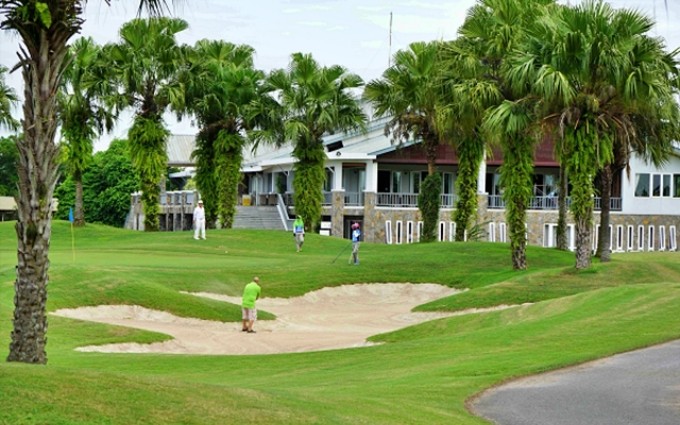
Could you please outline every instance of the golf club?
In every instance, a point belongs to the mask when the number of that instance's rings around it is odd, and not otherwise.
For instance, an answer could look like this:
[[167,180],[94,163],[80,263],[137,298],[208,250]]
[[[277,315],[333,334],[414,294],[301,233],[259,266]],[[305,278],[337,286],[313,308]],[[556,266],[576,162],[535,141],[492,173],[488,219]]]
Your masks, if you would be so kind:
[[336,263],[335,262],[339,257],[352,243],[350,242],[348,245],[344,246],[340,252],[338,254],[333,260],[332,263]]

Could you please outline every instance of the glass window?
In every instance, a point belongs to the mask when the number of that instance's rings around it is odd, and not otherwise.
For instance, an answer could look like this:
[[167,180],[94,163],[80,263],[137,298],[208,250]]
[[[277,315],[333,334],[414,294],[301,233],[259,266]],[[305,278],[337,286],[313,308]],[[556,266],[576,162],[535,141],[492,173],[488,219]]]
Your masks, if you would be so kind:
[[665,197],[670,197],[671,195],[671,175],[667,174],[664,174],[662,178],[663,185],[662,186],[662,196]]
[[452,173],[442,173],[442,194],[452,194],[453,192],[453,178]]
[[673,185],[674,189],[673,196],[676,197],[680,197],[680,174],[674,174],[673,177]]
[[636,174],[636,184],[635,197],[649,197],[649,182],[650,184],[649,178],[649,174]]
[[393,171],[392,174],[392,193],[398,193],[402,191],[402,173],[399,171]]
[[413,193],[420,193],[421,177],[421,173],[417,172],[416,172],[412,174],[413,184]]
[[652,196],[657,197],[661,196],[661,175],[657,174],[653,174],[655,175],[652,175]]
[[325,177],[323,185],[323,191],[328,192],[332,191],[332,186],[334,179],[334,175],[332,171],[328,168],[326,168],[325,171]]
[[378,175],[378,192],[382,193],[386,193],[390,192],[390,182],[391,174],[389,170],[379,170]]

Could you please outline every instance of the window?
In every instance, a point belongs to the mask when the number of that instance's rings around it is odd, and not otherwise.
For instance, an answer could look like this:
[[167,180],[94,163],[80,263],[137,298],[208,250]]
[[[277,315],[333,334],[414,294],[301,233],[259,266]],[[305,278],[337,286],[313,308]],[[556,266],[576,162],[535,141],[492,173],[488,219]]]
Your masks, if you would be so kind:
[[402,244],[403,234],[403,222],[401,221],[396,221],[396,243],[398,244]]
[[652,196],[656,197],[660,197],[661,195],[661,175],[655,173],[652,177]]
[[390,182],[391,174],[389,170],[378,170],[378,192],[385,193],[390,193]]
[[406,226],[406,243],[413,243],[414,239],[413,237],[414,229],[414,225],[413,221],[407,221]]
[[662,196],[665,197],[670,197],[671,195],[671,175],[665,173],[662,177]]
[[485,189],[488,194],[493,196],[494,195],[501,195],[500,184],[500,174],[494,173],[486,173],[486,185]]
[[334,171],[329,168],[325,168],[325,179],[323,185],[323,191],[328,192],[329,192],[333,189],[334,175]]
[[673,187],[674,189],[673,196],[677,198],[680,198],[680,174],[674,174],[673,177]]
[[442,221],[439,222],[438,237],[438,241],[441,242],[445,241],[446,223]]
[[[680,175],[660,174],[636,174],[636,186],[635,197],[648,197],[651,192],[651,197],[672,197],[670,196],[680,197],[680,193],[678,193],[678,185],[680,182]],[[675,192],[672,191],[672,183],[675,183]]]
[[422,183],[428,175],[429,174],[425,171],[416,171],[411,173],[411,182],[412,186],[411,187],[413,188],[412,193],[419,194]]
[[635,197],[649,197],[650,175],[648,174],[636,174],[636,182]]
[[402,172],[398,171],[393,171],[392,174],[392,193],[398,193],[402,192]]
[[386,244],[392,244],[392,222],[388,220],[389,221],[385,221],[385,230]]
[[453,175],[452,173],[448,173],[444,172],[446,173],[442,173],[442,194],[452,194],[453,192],[453,188],[454,184],[453,179]]

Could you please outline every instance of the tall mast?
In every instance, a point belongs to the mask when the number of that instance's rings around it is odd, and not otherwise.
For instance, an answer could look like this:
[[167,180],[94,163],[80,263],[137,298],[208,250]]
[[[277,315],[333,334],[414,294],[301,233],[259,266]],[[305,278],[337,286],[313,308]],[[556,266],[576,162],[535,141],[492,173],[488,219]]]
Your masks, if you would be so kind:
[[393,16],[392,12],[390,12],[389,31],[389,50],[388,63],[388,67],[392,66],[391,65],[391,63],[392,55],[391,57],[392,41],[392,28]]

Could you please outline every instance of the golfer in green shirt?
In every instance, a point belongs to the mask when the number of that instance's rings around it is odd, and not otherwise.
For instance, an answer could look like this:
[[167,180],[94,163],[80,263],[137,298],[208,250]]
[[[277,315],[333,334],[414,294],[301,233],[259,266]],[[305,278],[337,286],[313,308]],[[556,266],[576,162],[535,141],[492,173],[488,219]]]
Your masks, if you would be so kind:
[[242,332],[255,333],[253,329],[254,322],[257,318],[257,311],[255,307],[256,300],[260,297],[261,292],[261,288],[259,285],[259,277],[254,277],[252,282],[248,283],[244,288],[242,300]]

